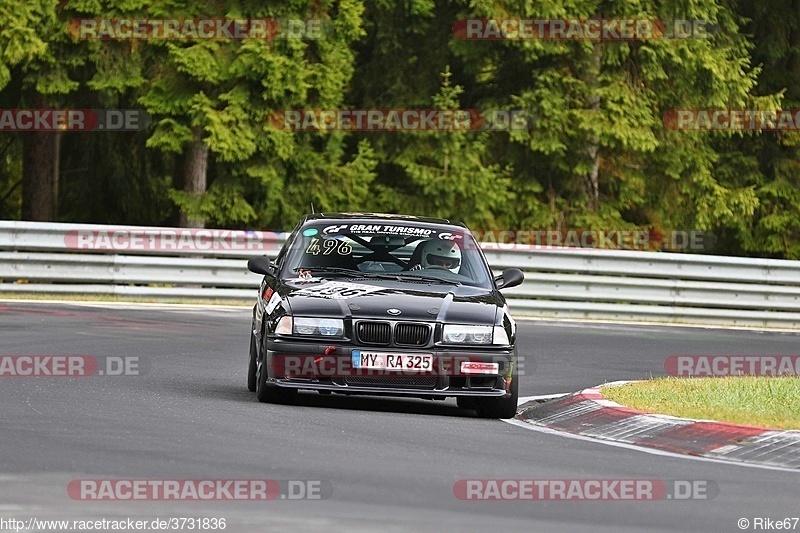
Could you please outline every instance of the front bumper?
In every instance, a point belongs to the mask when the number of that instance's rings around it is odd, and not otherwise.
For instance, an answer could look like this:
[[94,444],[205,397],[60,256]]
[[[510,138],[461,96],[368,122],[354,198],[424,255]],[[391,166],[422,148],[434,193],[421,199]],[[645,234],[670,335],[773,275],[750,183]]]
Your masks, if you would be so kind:
[[[511,378],[516,359],[513,347],[484,349],[443,347],[415,348],[354,346],[349,344],[325,344],[268,339],[266,352],[267,381],[272,385],[284,388],[327,391],[348,394],[360,394],[432,398],[459,397],[501,397],[510,395]],[[350,366],[353,350],[373,350],[387,353],[408,354],[431,354],[433,358],[433,370],[426,372],[369,371],[354,369]],[[474,362],[495,363],[499,366],[496,374],[470,374],[461,372],[461,362]]]

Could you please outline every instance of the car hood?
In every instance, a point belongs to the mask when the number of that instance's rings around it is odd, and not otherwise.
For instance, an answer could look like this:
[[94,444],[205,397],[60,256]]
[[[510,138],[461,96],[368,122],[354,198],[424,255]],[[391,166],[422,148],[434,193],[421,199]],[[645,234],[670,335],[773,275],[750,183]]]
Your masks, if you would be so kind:
[[498,291],[476,287],[412,282],[400,282],[389,280],[335,278],[316,280],[312,282],[283,281],[279,289],[280,294],[295,316],[306,316],[387,319],[475,324],[495,324],[499,309],[505,303]]

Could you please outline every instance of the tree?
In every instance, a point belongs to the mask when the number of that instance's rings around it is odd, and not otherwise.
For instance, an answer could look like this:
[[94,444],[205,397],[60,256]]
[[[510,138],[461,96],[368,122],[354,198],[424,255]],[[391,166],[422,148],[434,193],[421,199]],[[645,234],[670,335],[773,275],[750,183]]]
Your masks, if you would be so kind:
[[[342,188],[366,196],[352,179],[370,179],[368,171],[352,177],[352,170],[363,166],[365,160],[356,158],[351,165],[339,166],[343,154],[340,135],[331,135],[321,142],[310,141],[316,136],[277,131],[269,125],[269,115],[276,110],[300,107],[341,105],[343,92],[352,72],[353,55],[348,44],[360,34],[362,2],[353,0],[317,2],[306,1],[290,3],[224,2],[213,15],[205,5],[188,4],[178,13],[170,3],[154,0],[145,11],[151,17],[192,18],[224,15],[236,19],[280,18],[300,20],[314,18],[324,19],[331,30],[318,40],[249,38],[242,41],[148,42],[142,52],[152,71],[140,101],[155,119],[155,128],[147,146],[176,156],[175,188],[169,196],[181,209],[181,225],[201,225],[208,220],[224,225],[261,224],[285,224],[289,218],[296,218],[297,208],[292,201],[275,202],[275,198],[313,199],[308,190],[321,197],[317,203],[326,205],[331,189],[324,186],[325,181],[343,179]],[[366,145],[360,153],[369,159]],[[206,171],[215,168],[213,177]]]
[[[544,19],[683,19],[707,21],[721,30],[707,38],[617,41],[551,40],[454,42],[454,49],[477,80],[482,77],[501,92],[511,107],[521,107],[537,118],[535,129],[512,132],[512,139],[526,147],[533,157],[526,174],[517,174],[518,186],[533,177],[546,177],[536,190],[545,191],[553,211],[549,226],[563,224],[586,228],[661,227],[667,229],[731,227],[751,217],[758,202],[752,187],[719,169],[719,144],[732,143],[731,135],[671,130],[664,125],[664,116],[673,109],[732,109],[774,106],[779,100],[773,96],[756,97],[755,88],[759,70],[750,65],[748,40],[739,33],[740,17],[728,7],[709,0],[694,3],[645,1],[597,0],[583,1],[506,2],[502,11],[492,4],[477,3],[463,9],[459,18],[517,16]],[[540,197],[534,200],[537,207],[546,200]]]
[[[378,185],[380,202],[393,211],[408,211],[413,204],[413,213],[460,220],[477,228],[489,229],[498,226],[498,219],[510,198],[510,168],[501,168],[499,164],[492,163],[488,152],[490,131],[472,131],[458,129],[449,131],[397,132],[396,145],[398,149],[393,158],[393,162],[404,174],[403,179],[408,186],[402,187],[396,181],[392,186]],[[442,74],[442,87],[433,99],[433,109],[455,112],[461,110],[458,98],[463,92],[463,87],[451,83],[451,73],[448,66]]]
[[[506,222],[512,196],[509,192],[511,163],[507,161],[500,163],[492,149],[508,137],[507,133],[484,131],[425,131],[421,132],[363,132],[352,135],[357,139],[368,140],[375,149],[379,163],[372,187],[373,195],[371,210],[408,213],[451,218],[486,228],[502,227]],[[367,35],[355,45],[358,54],[357,73],[347,99],[357,109],[436,109],[453,111],[472,109],[485,88],[464,74],[464,66],[448,47],[458,9],[457,3],[422,0],[395,2],[381,0],[368,3],[365,19]]]
[[[0,9],[0,23],[4,29],[0,34],[0,91],[7,87],[14,77],[19,79],[19,92],[12,90],[16,98],[14,102],[8,101],[9,107],[27,107],[39,109],[57,107],[62,98],[75,90],[78,85],[71,77],[70,70],[80,62],[80,54],[71,44],[65,25],[59,20],[57,0],[7,0]],[[57,210],[61,133],[34,131],[22,134],[22,219],[49,221],[55,219]]]
[[[796,131],[770,132],[747,136],[730,148],[732,164],[747,160],[746,175],[758,201],[752,217],[745,220],[739,230],[729,238],[731,249],[738,253],[761,254],[792,259],[800,259],[800,134]],[[753,36],[753,61],[763,66],[756,92],[761,95],[780,94],[784,96],[782,108],[788,110],[800,109],[800,0],[783,0],[769,5],[756,2],[742,2],[735,5],[748,22],[742,29]],[[737,172],[741,178],[741,166],[730,165],[730,173]]]

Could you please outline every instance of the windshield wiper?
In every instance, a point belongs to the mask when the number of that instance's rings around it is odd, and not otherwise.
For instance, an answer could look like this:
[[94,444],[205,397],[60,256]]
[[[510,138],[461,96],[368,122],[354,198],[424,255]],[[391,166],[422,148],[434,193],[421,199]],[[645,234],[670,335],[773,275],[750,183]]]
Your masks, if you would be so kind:
[[296,272],[303,271],[329,273],[336,273],[356,277],[368,277],[385,279],[400,280],[399,276],[386,273],[365,272],[358,270],[339,267],[312,267],[304,268],[303,267],[292,269]]
[[412,274],[408,274],[410,275],[401,276],[398,278],[404,281],[414,281],[418,280],[427,282],[449,284],[459,286],[463,284],[457,281],[440,278],[432,276],[423,276]]
[[357,270],[339,267],[322,267],[319,266],[315,267],[300,267],[293,269],[293,272],[307,271],[308,272],[328,272],[332,273],[355,274],[361,274],[361,272]]

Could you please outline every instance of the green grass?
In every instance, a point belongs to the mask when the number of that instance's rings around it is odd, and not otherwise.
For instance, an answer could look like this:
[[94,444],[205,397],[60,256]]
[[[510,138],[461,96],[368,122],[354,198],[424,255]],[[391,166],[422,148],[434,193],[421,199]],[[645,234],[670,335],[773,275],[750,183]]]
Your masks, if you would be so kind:
[[618,386],[603,387],[602,392],[607,399],[637,410],[680,417],[710,420],[780,429],[800,429],[800,377],[759,377],[741,376],[737,377],[703,378],[660,378]]

